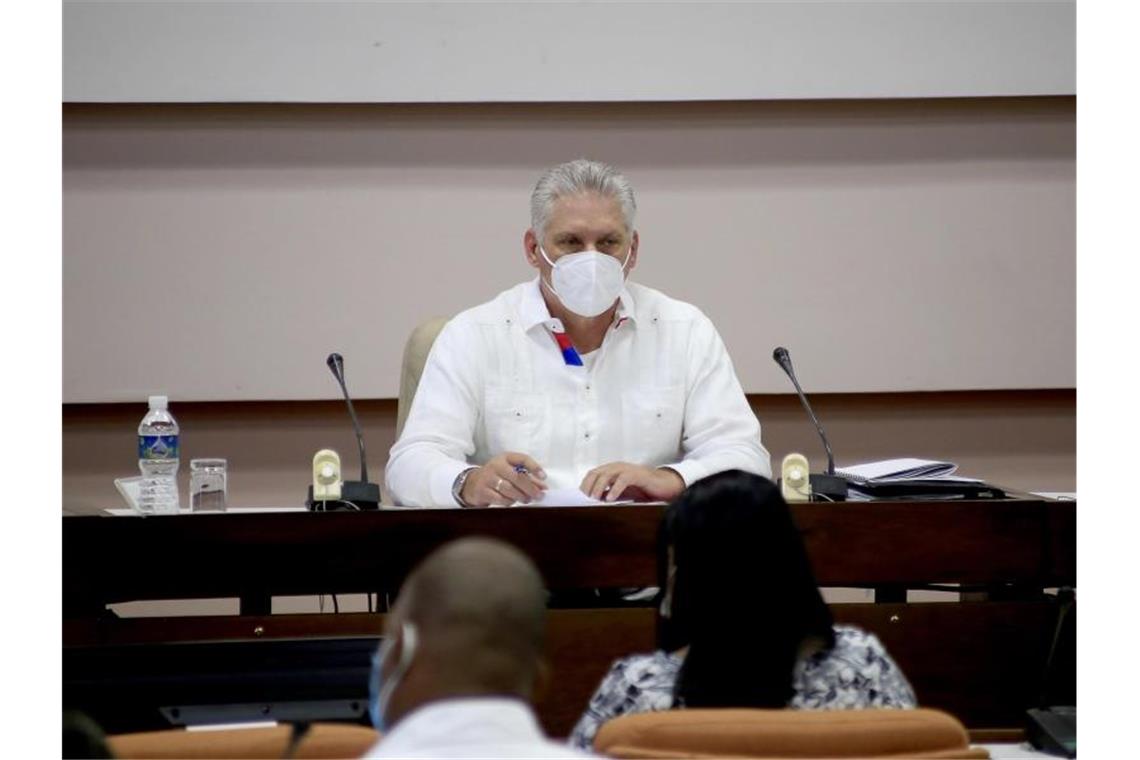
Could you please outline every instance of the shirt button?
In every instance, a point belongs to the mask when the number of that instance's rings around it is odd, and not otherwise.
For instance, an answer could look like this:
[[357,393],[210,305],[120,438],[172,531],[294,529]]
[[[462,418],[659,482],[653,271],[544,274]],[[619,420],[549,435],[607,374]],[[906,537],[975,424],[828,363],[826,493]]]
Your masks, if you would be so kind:
[[584,436],[586,440],[590,439],[590,433],[588,432],[586,432]]

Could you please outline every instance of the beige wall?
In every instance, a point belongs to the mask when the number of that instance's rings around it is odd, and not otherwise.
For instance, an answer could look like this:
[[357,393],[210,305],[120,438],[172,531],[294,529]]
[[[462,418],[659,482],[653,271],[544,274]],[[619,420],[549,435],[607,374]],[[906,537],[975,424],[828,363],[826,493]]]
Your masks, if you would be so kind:
[[789,346],[806,387],[817,393],[1075,387],[1075,97],[1054,98],[623,104],[64,106],[64,401],[133,402],[161,392],[178,401],[329,399],[337,394],[322,361],[334,349],[346,355],[351,389],[360,398],[393,398],[404,339],[427,316],[456,313],[533,274],[521,256],[529,192],[541,168],[581,154],[619,163],[638,187],[641,253],[634,279],[701,306],[721,330],[747,393],[784,393],[789,385],[769,356],[777,343]]
[[[812,402],[830,434],[839,463],[906,455],[951,459],[959,463],[964,473],[1022,490],[1071,491],[1076,489],[1076,394],[1072,390],[1049,391],[912,394],[817,395]],[[182,490],[185,494],[187,461],[193,457],[222,456],[230,461],[230,502],[236,506],[301,505],[308,482],[311,457],[318,448],[331,447],[341,452],[347,473],[355,472],[355,441],[342,402],[173,404],[183,432]],[[122,505],[112,479],[137,474],[134,431],[146,407],[142,404],[63,406],[63,496],[65,513],[82,514]],[[806,454],[817,468],[824,462],[820,444],[794,395],[751,396],[774,460],[795,449]],[[394,401],[361,401],[357,405],[369,447],[372,479],[381,482],[388,449],[394,440],[396,406]]]

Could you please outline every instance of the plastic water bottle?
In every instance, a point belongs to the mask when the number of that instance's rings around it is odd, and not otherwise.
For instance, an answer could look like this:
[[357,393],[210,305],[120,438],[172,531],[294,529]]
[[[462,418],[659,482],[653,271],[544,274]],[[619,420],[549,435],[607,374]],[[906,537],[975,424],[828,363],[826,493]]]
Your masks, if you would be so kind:
[[142,512],[166,513],[177,512],[180,506],[177,482],[177,473],[180,463],[178,423],[168,410],[168,400],[166,396],[150,396],[149,401],[149,410],[138,427],[138,446],[139,466],[142,477],[138,506]]

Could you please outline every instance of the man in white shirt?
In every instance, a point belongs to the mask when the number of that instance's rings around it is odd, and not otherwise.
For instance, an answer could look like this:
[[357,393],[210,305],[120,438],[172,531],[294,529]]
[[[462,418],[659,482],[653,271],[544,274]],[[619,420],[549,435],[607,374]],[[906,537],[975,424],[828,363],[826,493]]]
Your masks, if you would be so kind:
[[385,641],[375,659],[371,684],[370,714],[383,737],[365,756],[372,758],[577,758],[588,756],[544,737],[530,706],[539,683],[547,677],[543,653],[545,598],[541,576],[528,558],[512,546],[492,539],[468,538],[447,544],[424,560],[408,578],[385,624]]
[[761,443],[759,423],[748,404],[721,339],[711,321],[695,307],[626,280],[638,260],[639,237],[633,226],[636,206],[630,182],[610,166],[584,159],[553,167],[541,176],[531,198],[531,226],[524,235],[524,255],[539,277],[509,289],[491,301],[458,314],[443,328],[429,355],[403,433],[391,450],[385,482],[396,503],[409,506],[485,506],[524,503],[541,499],[545,490],[575,488],[595,499],[671,500],[695,480],[732,468],[771,477],[770,456]]

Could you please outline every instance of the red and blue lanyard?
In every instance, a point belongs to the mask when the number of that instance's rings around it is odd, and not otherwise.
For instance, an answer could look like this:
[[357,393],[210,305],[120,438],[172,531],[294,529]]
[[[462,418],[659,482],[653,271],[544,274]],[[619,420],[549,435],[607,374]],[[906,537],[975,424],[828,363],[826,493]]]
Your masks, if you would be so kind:
[[[567,366],[584,366],[582,359],[573,345],[569,337],[561,327],[559,322],[548,323],[549,328],[562,354],[564,361]],[[627,317],[622,316],[618,320],[615,327],[619,327],[626,321]]]
[[566,365],[571,366],[583,366],[583,361],[574,347],[568,335],[564,332],[561,332],[552,326],[551,331],[560,349]]

